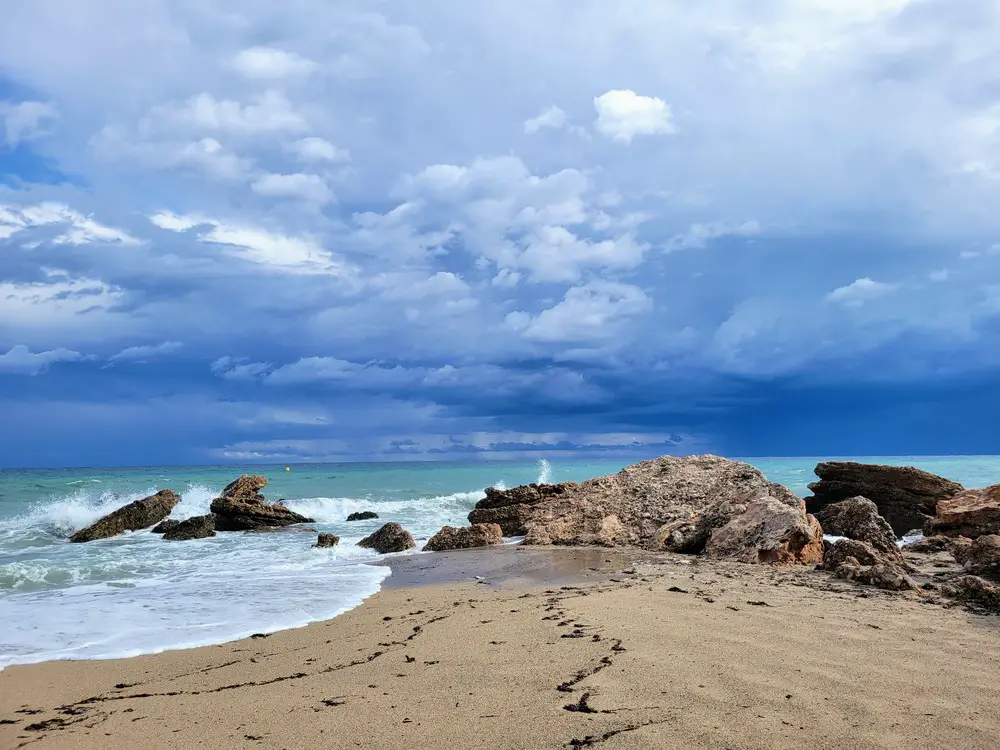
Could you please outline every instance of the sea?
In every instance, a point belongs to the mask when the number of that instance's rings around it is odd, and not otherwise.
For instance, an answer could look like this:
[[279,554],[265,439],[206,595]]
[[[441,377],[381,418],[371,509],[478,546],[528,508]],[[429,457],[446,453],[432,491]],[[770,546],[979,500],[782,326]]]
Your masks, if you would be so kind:
[[[0,667],[50,660],[115,658],[218,643],[329,619],[356,606],[379,589],[390,568],[371,564],[377,556],[356,543],[387,521],[398,521],[414,535],[418,546],[444,525],[467,525],[467,515],[488,487],[511,487],[532,482],[578,481],[619,471],[631,460],[578,460],[568,457],[541,461],[448,463],[440,462],[241,466],[42,469],[0,469]],[[271,480],[263,492],[270,501],[282,499],[292,509],[316,520],[309,527],[341,536],[340,546],[328,549],[312,548],[316,533],[222,533],[207,539],[167,543],[147,530],[89,543],[69,544],[68,535],[123,505],[168,487],[183,496],[170,517],[179,519],[208,513],[211,500],[239,474],[262,474]],[[1000,457],[840,457],[863,462],[916,466],[975,488],[1000,482]],[[818,458],[743,459],[804,497]],[[378,520],[346,523],[347,514],[366,509],[380,514]]]

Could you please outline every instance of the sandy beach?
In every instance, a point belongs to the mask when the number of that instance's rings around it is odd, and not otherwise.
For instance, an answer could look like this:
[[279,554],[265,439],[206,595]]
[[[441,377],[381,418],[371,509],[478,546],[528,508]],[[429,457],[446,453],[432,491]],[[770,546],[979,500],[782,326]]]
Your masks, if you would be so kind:
[[68,661],[9,667],[0,674],[0,747],[65,748],[497,748],[625,747],[634,748],[994,748],[1000,746],[1000,620],[930,603],[919,594],[892,594],[839,581],[819,572],[597,550],[503,548],[416,556],[396,560],[386,587],[362,606],[330,621],[228,644],[112,661]]

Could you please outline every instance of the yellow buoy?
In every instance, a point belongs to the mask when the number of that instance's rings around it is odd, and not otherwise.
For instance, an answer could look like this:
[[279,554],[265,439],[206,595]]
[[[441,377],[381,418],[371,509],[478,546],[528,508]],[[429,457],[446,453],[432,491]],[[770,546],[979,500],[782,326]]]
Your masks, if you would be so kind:
[[290,469],[291,468],[287,467],[286,466],[285,471],[290,471]]

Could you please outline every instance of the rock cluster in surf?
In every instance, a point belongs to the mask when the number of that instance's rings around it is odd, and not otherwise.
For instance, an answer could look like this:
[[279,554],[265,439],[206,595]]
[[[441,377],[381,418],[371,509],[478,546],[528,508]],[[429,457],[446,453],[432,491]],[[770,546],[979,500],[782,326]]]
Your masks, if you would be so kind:
[[244,531],[287,526],[302,523],[311,523],[313,519],[297,514],[280,503],[269,504],[259,492],[269,483],[265,477],[257,475],[243,475],[226,487],[219,496],[211,502],[211,511],[216,517],[215,528],[220,531]]

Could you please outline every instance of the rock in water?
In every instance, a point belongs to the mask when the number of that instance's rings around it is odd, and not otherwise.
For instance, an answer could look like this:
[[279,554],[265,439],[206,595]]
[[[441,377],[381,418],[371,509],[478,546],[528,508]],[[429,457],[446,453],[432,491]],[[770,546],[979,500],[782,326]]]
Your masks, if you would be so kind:
[[391,522],[384,525],[374,533],[358,542],[358,547],[369,548],[381,554],[404,551],[416,547],[413,536],[397,523]]
[[215,525],[215,516],[211,514],[194,517],[179,522],[164,532],[163,539],[168,541],[189,540],[212,537],[216,536]]
[[240,477],[225,488],[220,497],[214,499],[211,504],[211,512],[216,515],[215,528],[219,531],[238,531],[257,530],[262,528],[287,526],[300,523],[313,522],[313,520],[292,511],[282,504],[268,504],[259,491],[268,484],[267,479],[261,476],[251,476],[245,475]]
[[365,520],[378,519],[378,514],[371,511],[363,511],[359,512],[354,512],[348,515],[346,519],[347,522],[363,521]]
[[100,519],[90,526],[75,533],[70,537],[70,542],[85,542],[117,536],[127,531],[134,531],[144,529],[154,525],[165,519],[181,499],[177,494],[170,490],[161,490],[154,495],[131,503]]
[[937,502],[951,497],[964,490],[961,485],[936,475],[915,468],[864,464],[852,462],[824,462],[817,465],[814,470],[820,481],[808,485],[814,496],[806,497],[806,506],[809,513],[819,514],[825,506],[858,496],[867,498],[875,503],[881,516],[886,519],[897,536],[901,536],[910,529],[923,527],[926,518],[934,514]]
[[816,515],[825,533],[869,543],[876,549],[888,553],[897,552],[896,536],[887,521],[879,515],[877,506],[871,501],[863,497],[855,497],[840,502],[827,505]]
[[449,526],[445,526],[429,539],[424,547],[424,551],[442,551],[460,549],[476,548],[499,545],[503,542],[501,527],[493,522],[488,524],[475,524],[469,527],[458,528]]
[[988,535],[979,537],[972,542],[968,555],[964,563],[964,567],[968,572],[978,575],[988,574],[992,575],[1000,574],[1000,535]]
[[167,518],[151,529],[151,533],[162,534],[180,524],[179,520]]
[[974,538],[985,535],[1000,534],[1000,485],[993,485],[985,488],[966,490],[937,503],[936,516],[928,521],[925,526],[926,535],[938,534]]
[[319,548],[330,548],[339,544],[340,539],[338,536],[331,533],[320,533],[316,542],[312,547]]
[[705,552],[709,555],[752,562],[816,564],[822,559],[822,532],[817,522],[805,512],[803,501],[783,487],[768,481],[761,472],[750,465],[714,456],[698,456],[685,458],[665,457],[627,467],[619,473],[582,482],[553,485],[530,485],[509,490],[490,489],[469,516],[470,523],[498,523],[506,536],[525,535],[525,544],[632,546],[681,552]]

